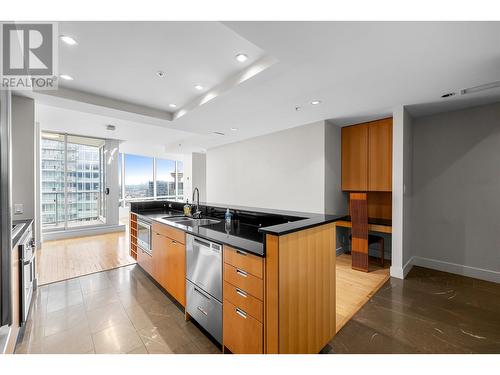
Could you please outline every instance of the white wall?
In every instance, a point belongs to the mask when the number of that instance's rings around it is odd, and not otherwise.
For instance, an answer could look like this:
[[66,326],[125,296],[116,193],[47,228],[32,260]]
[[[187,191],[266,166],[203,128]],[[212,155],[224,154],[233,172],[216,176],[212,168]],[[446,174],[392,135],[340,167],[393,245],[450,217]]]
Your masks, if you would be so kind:
[[411,269],[411,259],[409,221],[409,217],[411,210],[411,191],[404,186],[411,180],[411,138],[412,120],[407,110],[404,106],[398,106],[393,113],[393,157],[392,161],[393,167],[392,206],[392,244],[391,267],[390,272],[392,277],[404,278]]
[[207,150],[206,162],[207,202],[217,203],[321,213],[325,211],[325,121],[315,123]]
[[[12,96],[12,203],[12,220],[27,219],[37,219],[35,215],[36,211],[36,202],[35,167],[36,163],[35,154],[35,105],[33,99],[19,96]],[[23,204],[23,213],[19,214],[15,214],[15,204]],[[34,230],[36,233],[36,225],[34,225]]]
[[109,194],[106,198],[106,225],[117,225],[119,222],[119,199],[120,195],[118,173],[119,165],[119,161],[118,157],[119,153],[119,142],[115,140],[106,140],[104,148],[105,156],[105,165],[106,187],[109,188]]
[[411,217],[411,226],[413,230],[411,235],[413,264],[497,282],[500,281],[500,103],[433,115],[414,119],[413,134],[413,203]]
[[192,188],[188,193],[192,199],[192,190],[196,187],[198,187],[200,194],[200,202],[205,202],[207,199],[206,176],[206,154],[200,153],[192,153],[192,172],[191,176]]

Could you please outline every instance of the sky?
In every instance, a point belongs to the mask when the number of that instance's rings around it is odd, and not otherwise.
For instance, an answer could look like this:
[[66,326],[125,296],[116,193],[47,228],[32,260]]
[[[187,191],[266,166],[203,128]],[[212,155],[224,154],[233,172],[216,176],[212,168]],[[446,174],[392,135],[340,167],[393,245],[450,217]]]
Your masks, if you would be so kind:
[[[127,154],[125,156],[125,185],[131,185],[144,184],[153,180],[153,159],[149,157]],[[174,181],[174,178],[169,174],[175,171],[175,161],[171,160],[157,159],[157,181]]]

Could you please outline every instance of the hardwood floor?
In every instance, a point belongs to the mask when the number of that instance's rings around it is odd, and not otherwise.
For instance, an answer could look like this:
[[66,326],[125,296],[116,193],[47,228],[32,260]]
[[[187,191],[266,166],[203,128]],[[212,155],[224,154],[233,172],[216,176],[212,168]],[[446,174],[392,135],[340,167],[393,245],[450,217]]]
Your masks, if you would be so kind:
[[351,255],[343,254],[337,257],[336,264],[336,290],[337,296],[336,300],[337,304],[336,309],[336,331],[338,332],[354,315],[381,287],[390,278],[389,269],[389,262],[386,262],[386,267],[382,268],[381,266],[369,263],[370,271],[367,273],[351,269]]
[[124,231],[100,235],[59,240],[49,241],[45,241],[37,254],[38,280],[39,285],[42,285],[119,267],[135,263],[135,260],[129,256],[129,240],[128,231]]

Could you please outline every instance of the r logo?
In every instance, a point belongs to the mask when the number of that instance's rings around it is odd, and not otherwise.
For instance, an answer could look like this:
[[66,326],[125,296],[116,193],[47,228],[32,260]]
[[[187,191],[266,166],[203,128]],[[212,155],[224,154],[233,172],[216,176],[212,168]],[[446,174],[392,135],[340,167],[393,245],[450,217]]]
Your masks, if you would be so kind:
[[53,36],[53,24],[17,24],[9,23],[3,25],[2,33],[3,57],[2,63],[4,76],[46,76],[53,75],[54,71]]

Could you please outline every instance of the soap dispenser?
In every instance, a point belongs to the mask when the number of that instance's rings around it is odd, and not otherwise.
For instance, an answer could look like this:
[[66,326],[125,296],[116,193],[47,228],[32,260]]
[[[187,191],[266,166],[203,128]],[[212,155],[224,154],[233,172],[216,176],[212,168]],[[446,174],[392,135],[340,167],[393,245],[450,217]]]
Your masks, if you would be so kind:
[[228,207],[225,214],[225,220],[227,224],[230,224],[232,219],[232,215]]
[[186,203],[183,208],[184,216],[191,216],[191,204],[190,206],[189,201],[187,198]]

